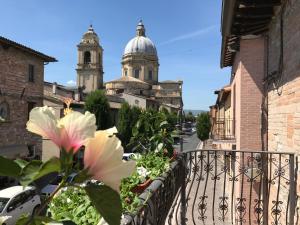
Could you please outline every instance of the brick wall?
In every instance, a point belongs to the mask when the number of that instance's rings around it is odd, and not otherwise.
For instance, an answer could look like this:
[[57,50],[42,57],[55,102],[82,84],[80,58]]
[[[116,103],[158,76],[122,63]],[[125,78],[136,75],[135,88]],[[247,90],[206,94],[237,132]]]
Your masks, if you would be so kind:
[[[268,35],[268,74],[275,74],[274,79],[269,79],[268,84],[268,147],[269,151],[281,151],[296,152],[296,156],[300,154],[300,40],[300,1],[290,0],[286,6],[282,19],[283,24],[282,28],[283,36],[282,42],[280,37],[281,29],[280,13],[279,9],[274,20],[272,21]],[[280,73],[280,53],[281,41],[283,44],[283,48],[282,73]],[[297,192],[300,197],[300,183],[298,180]],[[300,202],[298,200],[298,207],[300,206]],[[298,179],[300,177],[298,173]]]
[[237,149],[246,150],[262,150],[261,133],[261,107],[263,96],[263,89],[262,82],[264,74],[264,38],[258,37],[259,38],[243,39],[240,43],[240,50],[236,55],[233,70],[235,76],[231,83],[231,90],[236,93],[232,95],[232,102],[232,106],[235,106],[235,119],[236,129]]
[[[32,102],[36,103],[36,106],[42,106],[44,72],[43,60],[31,54],[19,50],[13,47],[3,48],[0,44],[0,86],[1,90],[0,99],[0,103],[6,101],[9,106],[9,117],[7,121],[3,123],[0,123],[0,155],[2,149],[8,146],[21,145],[36,145],[37,152],[41,154],[41,138],[26,131],[26,124],[28,116],[28,102]],[[34,82],[28,82],[29,64],[34,65]]]

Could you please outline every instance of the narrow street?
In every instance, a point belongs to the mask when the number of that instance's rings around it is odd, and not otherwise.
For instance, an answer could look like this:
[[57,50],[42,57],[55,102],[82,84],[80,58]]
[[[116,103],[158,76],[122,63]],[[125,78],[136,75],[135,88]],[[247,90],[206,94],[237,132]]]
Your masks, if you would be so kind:
[[[196,132],[195,134],[188,136],[190,135],[184,135],[183,140],[183,151],[192,150],[198,149],[197,148],[200,143],[200,140],[198,138]],[[180,144],[176,144],[178,145],[175,145],[175,147],[179,152],[180,148]]]

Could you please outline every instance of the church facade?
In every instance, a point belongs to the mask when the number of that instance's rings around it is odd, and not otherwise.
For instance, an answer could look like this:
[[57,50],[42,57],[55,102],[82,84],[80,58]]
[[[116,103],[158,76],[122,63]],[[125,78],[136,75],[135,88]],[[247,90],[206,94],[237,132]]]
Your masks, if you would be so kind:
[[120,78],[104,83],[103,82],[103,49],[99,42],[98,36],[91,26],[84,35],[78,46],[77,83],[78,88],[82,88],[86,94],[97,89],[105,89],[108,96],[117,96],[123,98],[129,103],[134,102],[140,107],[137,100],[133,101],[131,100],[139,98],[148,102],[147,106],[152,107],[156,105],[157,108],[164,107],[173,111],[178,111],[182,105],[182,88],[183,82],[179,80],[177,81],[159,81],[159,60],[156,48],[154,44],[146,35],[146,30],[141,20],[136,27],[136,36],[129,41],[126,46],[123,54],[121,63],[122,67]]

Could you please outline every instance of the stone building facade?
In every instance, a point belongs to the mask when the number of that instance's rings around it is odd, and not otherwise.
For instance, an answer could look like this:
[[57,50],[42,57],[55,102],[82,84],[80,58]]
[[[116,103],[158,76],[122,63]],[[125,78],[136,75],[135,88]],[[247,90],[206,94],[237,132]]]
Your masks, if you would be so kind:
[[147,37],[146,38],[146,33],[145,28],[141,20],[137,25],[136,32],[136,37],[130,40],[126,46],[124,52],[122,59],[122,76],[127,76],[136,78],[148,83],[153,84],[158,84],[158,75],[159,65],[157,53],[156,48],[153,42]]
[[[289,183],[295,177],[290,177],[290,181],[281,183],[277,180],[283,177],[294,174],[286,165],[292,167],[296,166],[296,162],[292,161],[284,152],[292,153],[296,157],[300,155],[300,65],[300,44],[299,40],[300,36],[300,1],[295,0],[277,1],[263,1],[249,4],[244,1],[230,1],[224,0],[222,16],[222,44],[221,67],[231,66],[232,70],[231,78],[231,85],[234,95],[233,102],[235,109],[237,149],[267,151],[281,153],[280,159],[273,158],[267,164],[281,163],[278,171],[283,170],[280,166],[285,167],[283,174],[275,174],[272,184],[269,188],[269,198],[271,199],[269,217],[270,221],[274,220],[274,208],[278,209],[279,221],[286,225],[285,218],[289,218],[291,210],[295,210],[296,217],[300,208],[300,188],[299,179],[296,189],[296,193],[292,193],[292,187]],[[283,207],[288,205],[290,190],[292,199],[298,199],[298,206],[293,208]],[[299,169],[296,173],[298,180],[300,175]],[[278,195],[279,185],[281,191]],[[252,15],[252,21],[248,20]],[[299,222],[299,218],[294,220]]]
[[77,45],[78,49],[78,53],[77,76],[77,85],[80,87],[84,87],[83,91],[87,93],[97,89],[103,88],[103,49],[99,43],[99,39],[92,26],[90,26],[87,32],[83,36],[81,42]]
[[183,106],[182,97],[182,89],[183,81],[159,81],[159,60],[156,48],[154,44],[146,35],[145,28],[141,20],[136,27],[136,36],[128,42],[125,48],[121,63],[122,65],[122,74],[121,78],[105,83],[106,91],[109,95],[113,95],[123,93],[127,94],[138,95],[149,100],[156,101],[159,105],[167,108],[172,111],[178,111]]
[[119,97],[123,92],[127,97],[130,96],[130,101],[138,97],[142,99],[146,99],[149,104],[145,104],[149,107],[155,106],[164,107],[171,111],[177,111],[183,106],[182,97],[182,81],[165,81],[159,82],[159,60],[156,48],[154,44],[146,35],[146,30],[141,20],[136,27],[136,36],[129,41],[126,46],[121,60],[122,70],[122,74],[120,78],[107,82],[103,85],[103,49],[99,43],[99,38],[92,27],[91,25],[85,34],[84,34],[78,47],[77,82],[77,87],[81,89],[86,94],[98,89],[105,89],[108,98]]
[[27,157],[32,158],[41,156],[42,138],[31,133],[26,130],[26,123],[28,120],[30,110],[34,107],[43,105],[43,95],[44,67],[45,63],[52,62],[56,62],[55,58],[51,57],[3,37],[0,37],[0,115],[2,118],[0,122],[0,154],[11,158],[20,157]]
[[[285,151],[297,151],[300,155],[300,42],[298,41],[300,37],[300,2],[293,0],[286,4],[286,5],[282,12],[280,9],[277,10],[275,18],[270,25],[270,29],[268,34],[267,45],[268,52],[267,69],[269,75],[267,80],[268,84],[266,103],[268,106],[268,150]],[[281,12],[282,14],[282,25],[281,22]]]
[[233,99],[234,95],[232,95],[232,85],[227,85],[220,89],[215,91],[217,98],[215,105],[210,106],[210,113],[209,111],[211,125],[210,136],[212,140],[212,148],[217,149],[236,149],[236,136],[235,131],[234,108],[232,104]]

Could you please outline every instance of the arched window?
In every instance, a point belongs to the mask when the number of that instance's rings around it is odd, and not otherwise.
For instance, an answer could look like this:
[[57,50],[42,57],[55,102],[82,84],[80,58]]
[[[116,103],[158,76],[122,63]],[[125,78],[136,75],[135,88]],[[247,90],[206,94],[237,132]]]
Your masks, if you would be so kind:
[[138,79],[139,79],[139,75],[140,71],[139,69],[135,69],[134,72],[134,77]]
[[0,115],[1,119],[5,121],[9,120],[9,114],[10,114],[9,110],[9,106],[7,102],[5,101],[4,101],[0,103]]
[[148,79],[151,80],[153,79],[153,74],[152,70],[149,70],[148,73]]
[[128,70],[126,68],[124,71],[124,75],[127,76],[128,76]]
[[84,52],[84,64],[87,64],[91,63],[91,53],[89,51],[85,51],[87,52]]

